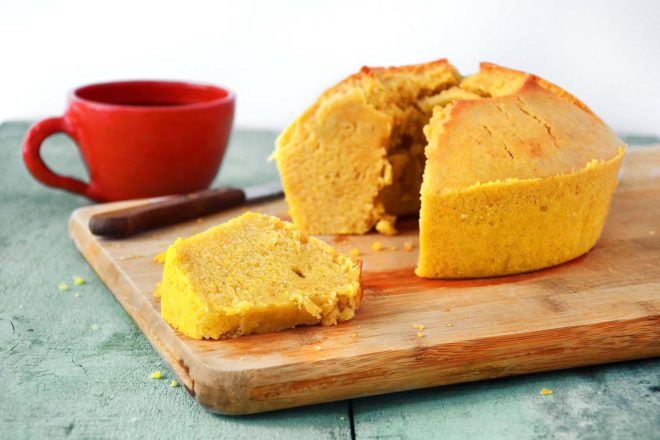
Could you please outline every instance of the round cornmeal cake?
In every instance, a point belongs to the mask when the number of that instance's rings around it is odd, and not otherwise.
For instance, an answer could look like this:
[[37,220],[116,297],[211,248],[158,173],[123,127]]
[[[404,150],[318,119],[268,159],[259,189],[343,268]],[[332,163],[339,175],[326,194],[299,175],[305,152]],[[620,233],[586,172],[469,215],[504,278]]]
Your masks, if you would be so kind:
[[363,234],[374,228],[385,234],[396,233],[396,217],[420,213],[420,252],[416,275],[430,278],[473,278],[518,273],[552,266],[580,256],[593,247],[601,233],[616,184],[618,172],[626,147],[613,131],[585,105],[563,89],[536,76],[483,62],[478,73],[463,78],[446,60],[411,66],[363,69],[324,92],[317,101],[280,135],[274,155],[280,172],[293,223],[310,234]]

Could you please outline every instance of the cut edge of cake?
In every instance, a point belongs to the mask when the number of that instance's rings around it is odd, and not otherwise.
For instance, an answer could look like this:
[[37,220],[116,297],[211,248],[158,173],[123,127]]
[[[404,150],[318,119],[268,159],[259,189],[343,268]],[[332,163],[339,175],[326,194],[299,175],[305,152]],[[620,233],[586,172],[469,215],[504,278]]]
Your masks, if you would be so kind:
[[[422,64],[393,67],[365,67],[329,88],[278,137],[275,150],[271,157],[277,161],[292,219],[296,225],[311,234],[363,234],[374,228],[387,235],[396,233],[394,226],[397,216],[418,212],[425,141],[422,130],[431,114],[417,105],[419,101],[458,85],[462,78],[456,69],[445,59]],[[326,182],[352,181],[357,183],[348,189],[340,184],[334,184],[333,206],[327,206],[326,201],[317,197],[317,186],[325,186]],[[352,165],[347,168],[333,158],[339,155],[350,156]]]

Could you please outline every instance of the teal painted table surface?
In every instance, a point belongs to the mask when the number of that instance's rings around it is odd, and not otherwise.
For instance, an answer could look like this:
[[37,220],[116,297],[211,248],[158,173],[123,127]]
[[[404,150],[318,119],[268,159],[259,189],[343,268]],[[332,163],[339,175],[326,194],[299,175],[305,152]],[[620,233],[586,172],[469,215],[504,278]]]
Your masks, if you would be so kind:
[[[73,209],[91,203],[85,199],[41,186],[29,176],[20,158],[20,144],[29,124],[15,121],[0,126],[0,438],[179,438],[278,439],[469,438],[507,439],[524,438],[615,438],[660,439],[660,358],[450,386],[338,402],[250,416],[220,416],[205,411],[180,387],[169,386],[173,375],[113,297],[82,258],[67,236],[67,220]],[[235,130],[216,184],[244,185],[270,181],[278,176],[274,164],[265,160],[273,147],[275,132],[258,130]],[[70,139],[57,135],[46,140],[44,158],[57,171],[85,179],[85,169]],[[657,138],[636,137],[626,138],[631,143],[659,142]],[[149,379],[151,372],[161,370],[164,379]],[[71,277],[82,276],[87,282],[78,287]],[[555,391],[545,397],[538,392],[544,387]],[[58,283],[67,282],[69,290],[59,291]]]

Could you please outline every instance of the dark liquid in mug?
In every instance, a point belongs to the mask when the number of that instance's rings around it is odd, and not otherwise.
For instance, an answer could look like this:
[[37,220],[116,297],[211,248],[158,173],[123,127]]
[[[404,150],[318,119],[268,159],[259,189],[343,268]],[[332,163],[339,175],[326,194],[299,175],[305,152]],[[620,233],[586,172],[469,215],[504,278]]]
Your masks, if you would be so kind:
[[153,101],[124,101],[126,102],[117,101],[112,104],[125,106],[154,107],[162,107],[183,106],[196,103],[191,101],[170,101],[172,102],[164,101],[157,102]]

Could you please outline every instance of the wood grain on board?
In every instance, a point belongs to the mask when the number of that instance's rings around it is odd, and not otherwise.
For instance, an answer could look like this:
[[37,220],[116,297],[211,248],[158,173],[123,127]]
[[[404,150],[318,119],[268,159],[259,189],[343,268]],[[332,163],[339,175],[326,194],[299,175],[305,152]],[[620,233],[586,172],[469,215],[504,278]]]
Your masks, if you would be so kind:
[[[70,218],[70,234],[74,243],[163,358],[170,364],[183,385],[202,405],[214,411],[229,414],[251,413],[361,396],[660,355],[660,147],[628,152],[603,236],[593,250],[586,255],[557,267],[520,275],[488,279],[447,281],[418,279],[413,272],[417,257],[418,239],[415,219],[404,220],[400,234],[389,238],[380,235],[321,237],[345,253],[357,247],[363,255],[365,299],[354,320],[332,327],[303,327],[272,334],[247,336],[223,341],[197,341],[179,334],[161,319],[159,300],[151,295],[162,274],[162,266],[152,260],[178,237],[197,233],[244,212],[244,207],[118,241],[94,237],[86,226],[91,215],[146,201],[106,204],[77,209]],[[280,200],[248,208],[286,218],[286,203]],[[406,252],[402,246],[408,240],[414,244],[413,252]],[[375,252],[370,246],[380,240],[385,249]],[[425,325],[420,334],[417,324]]]

